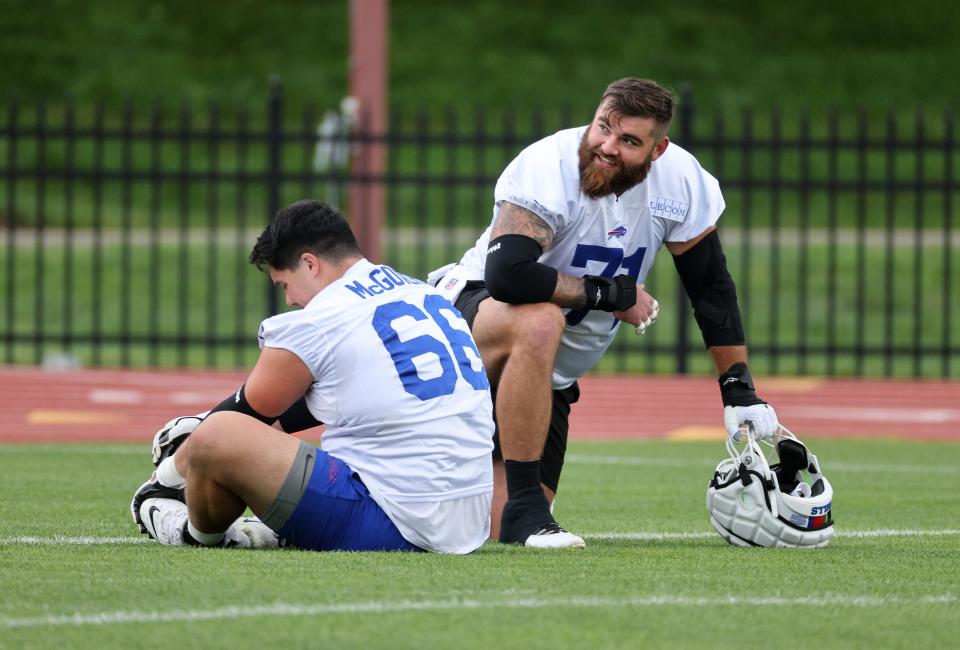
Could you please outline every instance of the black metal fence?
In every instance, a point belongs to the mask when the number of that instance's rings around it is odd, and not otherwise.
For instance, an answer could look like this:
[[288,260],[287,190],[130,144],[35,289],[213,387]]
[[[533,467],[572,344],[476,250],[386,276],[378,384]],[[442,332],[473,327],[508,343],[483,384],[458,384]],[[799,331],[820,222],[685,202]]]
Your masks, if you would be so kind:
[[[246,367],[256,358],[255,331],[260,320],[278,309],[277,293],[245,260],[257,233],[279,206],[306,196],[327,200],[351,212],[346,200],[350,187],[383,184],[388,193],[382,241],[383,260],[416,277],[460,256],[492,219],[492,188],[502,168],[524,146],[548,133],[587,122],[591,111],[393,112],[387,134],[345,133],[344,116],[307,108],[292,116],[275,86],[265,108],[258,111],[153,107],[146,109],[6,104],[0,122],[0,360],[9,364]],[[960,183],[954,161],[958,151],[952,114],[853,111],[816,114],[775,109],[728,114],[700,112],[686,95],[672,135],[720,180],[728,205],[719,227],[740,295],[754,367],[765,373],[876,376],[960,376],[960,267],[954,257],[960,238],[952,217]],[[663,305],[661,320],[642,340],[624,330],[599,369],[620,372],[708,372],[710,365],[671,263],[663,253],[646,284]],[[372,142],[387,146],[388,164],[385,174],[351,173],[347,165],[349,146]]]

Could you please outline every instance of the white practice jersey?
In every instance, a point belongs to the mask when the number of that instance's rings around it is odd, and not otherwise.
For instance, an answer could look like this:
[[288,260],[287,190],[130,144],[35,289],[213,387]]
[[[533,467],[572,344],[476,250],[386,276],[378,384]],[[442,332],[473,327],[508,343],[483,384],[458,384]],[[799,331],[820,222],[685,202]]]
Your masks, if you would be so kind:
[[[527,147],[503,170],[495,189],[494,219],[500,204],[506,201],[536,213],[555,233],[553,244],[538,260],[572,276],[597,275],[608,277],[626,273],[642,284],[662,243],[690,241],[716,222],[725,206],[717,180],[702,168],[691,154],[672,142],[661,157],[653,162],[648,178],[621,195],[593,199],[580,192],[578,162],[578,147],[587,126],[558,132]],[[553,375],[553,388],[566,388],[596,364],[613,339],[620,323],[612,314],[603,311],[565,309],[567,326],[561,339]],[[446,288],[445,294],[454,299],[465,280],[483,280],[490,230],[490,226],[439,285]]]
[[342,460],[361,477],[373,497],[409,542],[428,550],[463,554],[480,547],[488,536],[492,478],[492,404],[487,377],[466,322],[445,297],[429,285],[363,259],[352,266],[344,276],[318,293],[304,309],[281,314],[262,321],[259,335],[261,347],[283,348],[296,354],[313,373],[314,381],[305,397],[311,415],[326,424],[321,448]]

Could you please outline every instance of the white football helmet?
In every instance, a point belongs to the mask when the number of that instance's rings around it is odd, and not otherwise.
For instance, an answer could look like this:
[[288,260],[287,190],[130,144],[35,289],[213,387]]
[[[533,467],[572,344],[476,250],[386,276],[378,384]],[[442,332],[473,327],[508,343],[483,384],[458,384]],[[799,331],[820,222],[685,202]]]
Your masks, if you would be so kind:
[[[708,485],[706,503],[713,527],[731,544],[739,546],[782,547],[825,547],[834,533],[831,508],[833,493],[831,485],[823,474],[819,461],[793,434],[782,426],[772,442],[763,442],[772,449],[766,457],[752,429],[746,430],[745,445],[740,450],[729,437],[726,444],[730,457],[721,461]],[[780,462],[769,464],[775,452]]]

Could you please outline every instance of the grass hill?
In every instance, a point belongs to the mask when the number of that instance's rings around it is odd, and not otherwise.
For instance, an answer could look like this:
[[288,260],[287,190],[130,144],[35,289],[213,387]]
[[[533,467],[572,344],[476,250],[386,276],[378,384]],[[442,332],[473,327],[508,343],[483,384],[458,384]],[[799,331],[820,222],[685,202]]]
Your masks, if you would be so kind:
[[[956,43],[960,41],[960,5],[936,0],[812,3],[770,3],[753,0],[650,0],[641,4],[602,0],[587,3],[566,0],[511,2],[504,0],[446,3],[423,0],[396,0],[391,3],[391,101],[397,107],[446,106],[510,106],[521,109],[558,105],[587,110],[608,81],[630,74],[655,78],[672,87],[691,83],[700,102],[728,110],[745,106],[874,107],[939,108],[960,103]],[[246,104],[256,111],[262,107],[270,75],[280,75],[293,107],[315,102],[322,107],[334,107],[347,88],[348,0],[316,2],[289,0],[210,3],[181,0],[91,3],[78,0],[52,0],[40,3],[0,0],[0,60],[4,60],[0,96],[58,102],[70,96],[86,104],[100,99],[117,106],[124,97],[142,105],[161,98],[166,104],[221,102],[226,109]]]

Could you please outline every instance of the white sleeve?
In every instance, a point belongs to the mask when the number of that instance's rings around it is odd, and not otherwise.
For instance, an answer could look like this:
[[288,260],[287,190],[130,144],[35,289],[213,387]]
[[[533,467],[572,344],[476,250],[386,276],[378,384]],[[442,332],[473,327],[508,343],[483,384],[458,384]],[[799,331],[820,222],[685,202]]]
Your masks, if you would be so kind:
[[324,361],[328,356],[326,352],[326,338],[321,330],[312,323],[295,317],[301,315],[303,311],[281,314],[264,320],[261,324],[258,335],[258,339],[261,350],[268,347],[288,350],[297,356],[309,368],[315,379],[320,378]]
[[[650,208],[652,217],[662,219],[666,228],[666,242],[685,242],[698,236],[708,228],[715,225],[726,206],[717,180],[703,168],[693,156],[681,149],[668,160],[660,159],[667,164],[659,168],[657,175],[651,174]],[[655,168],[661,160],[654,163]]]
[[495,188],[495,205],[499,207],[502,202],[507,201],[532,212],[544,220],[555,233],[561,230],[568,220],[561,165],[561,161],[554,148],[548,146],[542,141],[532,145],[519,154],[507,167],[499,178]]

